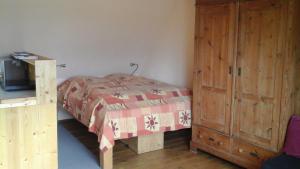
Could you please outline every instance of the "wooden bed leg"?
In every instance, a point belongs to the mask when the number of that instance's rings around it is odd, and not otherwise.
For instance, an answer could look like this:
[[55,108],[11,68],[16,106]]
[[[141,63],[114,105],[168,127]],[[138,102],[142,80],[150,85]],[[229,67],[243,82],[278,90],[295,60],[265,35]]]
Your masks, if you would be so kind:
[[107,151],[103,152],[100,150],[99,159],[100,157],[100,163],[101,169],[113,169],[113,148],[109,149]]
[[128,139],[122,140],[120,141],[128,145],[129,147],[130,148],[138,154],[140,154],[157,150],[163,149],[164,147],[164,133],[155,133],[153,134],[144,136],[140,136]]

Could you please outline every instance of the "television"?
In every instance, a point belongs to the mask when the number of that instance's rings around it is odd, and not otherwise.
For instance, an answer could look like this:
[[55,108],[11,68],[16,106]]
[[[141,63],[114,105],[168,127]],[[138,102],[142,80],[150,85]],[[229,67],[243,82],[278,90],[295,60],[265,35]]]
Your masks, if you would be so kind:
[[13,58],[7,57],[3,59],[1,59],[1,65],[0,63],[1,69],[1,87],[6,91],[28,90],[36,89],[35,88],[35,81],[30,79],[29,68],[29,64],[21,60],[11,59]]

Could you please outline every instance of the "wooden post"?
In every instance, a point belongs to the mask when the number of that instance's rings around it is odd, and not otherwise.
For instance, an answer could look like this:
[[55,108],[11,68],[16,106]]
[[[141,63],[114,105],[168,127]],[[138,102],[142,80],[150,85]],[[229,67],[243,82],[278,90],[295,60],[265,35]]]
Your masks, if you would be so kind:
[[161,149],[163,149],[164,145],[164,133],[155,133],[153,134],[144,136],[140,136],[128,139],[120,140],[124,143],[127,144],[129,148],[130,148],[138,154],[140,154],[144,153]]
[[104,152],[100,150],[99,159],[100,157],[100,163],[101,169],[113,169],[113,148],[109,149]]

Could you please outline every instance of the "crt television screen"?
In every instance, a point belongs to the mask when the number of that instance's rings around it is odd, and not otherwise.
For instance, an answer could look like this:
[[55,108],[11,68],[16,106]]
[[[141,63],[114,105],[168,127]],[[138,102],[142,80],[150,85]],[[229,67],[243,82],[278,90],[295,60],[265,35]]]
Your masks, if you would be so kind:
[[4,62],[5,72],[5,81],[6,85],[24,85],[28,84],[29,79],[28,78],[28,64],[22,61],[14,60],[8,60]]

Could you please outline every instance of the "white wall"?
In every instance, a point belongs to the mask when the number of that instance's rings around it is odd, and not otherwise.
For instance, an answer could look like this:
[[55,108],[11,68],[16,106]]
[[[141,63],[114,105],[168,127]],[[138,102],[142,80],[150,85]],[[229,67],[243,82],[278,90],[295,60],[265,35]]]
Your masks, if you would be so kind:
[[21,37],[19,26],[20,28],[19,13],[19,7],[16,0],[0,0],[0,57],[5,56],[14,51],[20,50],[22,45],[22,35]]
[[191,86],[192,73],[194,21],[194,0],[84,0],[25,0],[22,5],[22,30],[24,41],[23,48],[28,51],[32,51],[55,58],[58,62],[67,64],[67,70],[58,70],[58,77],[61,79],[80,74],[85,75],[93,75],[102,76],[110,73],[121,72],[130,72],[129,62],[136,62],[140,64],[140,69],[138,74],[178,85]]

